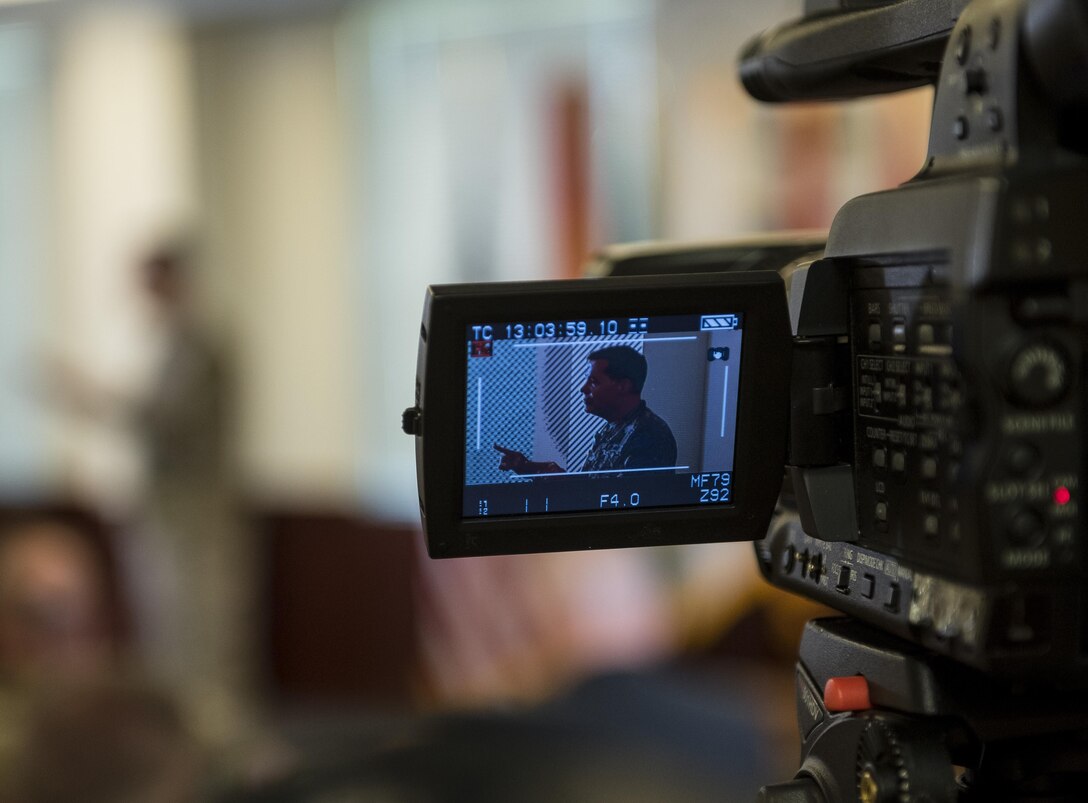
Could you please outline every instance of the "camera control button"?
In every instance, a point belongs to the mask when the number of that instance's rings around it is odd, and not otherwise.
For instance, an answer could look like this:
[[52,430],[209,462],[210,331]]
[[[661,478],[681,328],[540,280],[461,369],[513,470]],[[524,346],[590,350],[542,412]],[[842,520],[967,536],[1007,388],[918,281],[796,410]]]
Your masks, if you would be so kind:
[[1055,404],[1065,396],[1069,386],[1069,367],[1065,355],[1054,346],[1040,341],[1024,345],[1012,358],[1008,370],[1009,392],[1014,401],[1024,406],[1039,408]]
[[968,94],[983,94],[987,91],[989,82],[987,72],[980,67],[974,67],[965,70],[966,86],[966,90]]
[[893,349],[897,352],[905,351],[907,339],[907,328],[905,322],[901,321],[894,321],[892,327],[892,337]]
[[860,583],[861,595],[867,599],[873,599],[875,592],[875,576],[867,573],[863,575]]
[[1007,533],[1010,541],[1017,546],[1040,546],[1046,538],[1046,522],[1040,512],[1030,507],[1019,508],[1014,512],[1009,522]]
[[1040,462],[1040,453],[1038,447],[1031,443],[1025,442],[1016,442],[1011,445],[1006,454],[1005,465],[1010,474],[1017,477],[1025,477],[1034,473]]
[[955,48],[955,57],[957,62],[961,65],[966,64],[970,54],[972,30],[969,26],[965,26],[960,32],[957,38]]
[[964,140],[969,136],[970,130],[969,122],[966,116],[961,115],[956,118],[953,124],[953,133],[956,138],[960,140]]
[[893,451],[891,455],[891,470],[897,473],[901,473],[905,472],[906,466],[906,456],[904,452],[900,451]]
[[932,456],[926,456],[921,461],[921,475],[923,479],[930,480],[936,479],[938,472],[938,462],[936,458]]
[[851,568],[847,565],[843,565],[839,568],[837,581],[835,586],[837,591],[843,594],[849,594],[850,590],[851,572]]
[[868,344],[870,349],[875,352],[880,351],[882,347],[882,327],[880,323],[871,323],[868,328]]
[[402,415],[402,429],[407,435],[422,435],[422,410],[418,407],[412,407],[405,410]]
[[981,67],[969,67],[963,76],[967,79],[967,95],[985,95],[990,85],[990,78]]
[[782,557],[782,568],[785,574],[791,574],[796,564],[797,554],[793,547],[787,547],[784,551]]
[[886,449],[882,447],[873,448],[872,461],[874,468],[878,468],[882,469],[886,467],[888,454]]
[[829,678],[824,689],[824,702],[826,709],[830,712],[858,711],[871,709],[870,695],[867,681],[863,675]]
[[900,606],[901,589],[898,583],[893,582],[889,586],[885,597],[884,608],[892,613],[898,613]]
[[888,518],[887,502],[877,502],[875,506],[875,517],[878,522],[886,522]]

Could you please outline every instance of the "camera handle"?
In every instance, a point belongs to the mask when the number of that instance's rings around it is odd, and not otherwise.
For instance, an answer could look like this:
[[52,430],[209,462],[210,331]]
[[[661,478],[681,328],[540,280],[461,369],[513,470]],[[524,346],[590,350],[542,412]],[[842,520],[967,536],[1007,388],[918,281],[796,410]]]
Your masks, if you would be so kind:
[[749,95],[764,102],[787,102],[809,100],[838,100],[891,92],[936,83],[945,46],[957,19],[969,0],[868,0],[864,2],[809,0],[802,18],[767,31],[747,43],[740,54],[739,74]]
[[794,780],[761,788],[758,800],[767,803],[825,803],[857,800],[868,803],[908,801],[1083,800],[1088,781],[1088,707],[1079,693],[1036,689],[1031,681],[1007,682],[951,662],[851,618],[816,619],[806,625],[797,666],[797,701],[802,761]]

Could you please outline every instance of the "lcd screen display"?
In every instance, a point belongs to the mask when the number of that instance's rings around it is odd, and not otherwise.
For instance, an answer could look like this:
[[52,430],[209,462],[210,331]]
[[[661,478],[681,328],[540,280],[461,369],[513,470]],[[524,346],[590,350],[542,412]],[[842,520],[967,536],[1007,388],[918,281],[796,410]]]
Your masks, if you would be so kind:
[[464,486],[462,516],[467,519],[498,516],[544,516],[554,513],[733,504],[734,458],[744,322],[742,313],[727,311],[677,315],[473,322],[465,328]]

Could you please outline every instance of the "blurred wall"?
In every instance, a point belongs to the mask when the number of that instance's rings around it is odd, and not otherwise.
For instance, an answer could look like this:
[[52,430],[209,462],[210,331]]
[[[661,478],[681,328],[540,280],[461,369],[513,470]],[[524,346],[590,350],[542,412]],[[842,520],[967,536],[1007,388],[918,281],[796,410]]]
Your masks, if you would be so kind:
[[799,0],[765,0],[759,3],[721,2],[714,0],[689,0],[661,5],[658,42],[662,132],[659,236],[669,239],[718,239],[770,228],[777,224],[768,219],[768,207],[778,174],[774,169],[774,147],[767,135],[775,126],[761,123],[776,112],[749,99],[737,77],[737,55],[742,45],[757,32],[800,15],[802,4]]
[[[399,652],[359,636],[360,617],[331,621],[357,603],[356,585],[380,574],[388,605],[417,606],[415,579],[451,614],[450,650],[454,653],[484,632],[462,603],[473,597],[482,606],[540,582],[541,622],[562,631],[563,661],[588,644],[605,663],[616,643],[650,634],[652,655],[675,638],[658,567],[673,563],[706,634],[720,632],[722,616],[757,579],[749,545],[701,545],[667,552],[542,558],[415,566],[414,536],[418,523],[412,439],[399,432],[399,412],[411,403],[423,288],[434,282],[558,277],[576,274],[582,254],[609,242],[644,238],[713,239],[780,227],[827,226],[846,197],[903,181],[922,164],[929,93],[833,106],[761,107],[743,95],[735,76],[735,53],[748,36],[800,13],[801,0],[750,3],[715,0],[372,0],[348,4],[188,0],[155,3],[60,1],[0,9],[0,371],[0,496],[74,496],[99,509],[123,515],[140,496],[140,452],[128,411],[147,384],[156,342],[133,272],[143,251],[166,236],[191,235],[197,247],[198,317],[232,352],[239,396],[236,449],[245,491],[270,519],[267,539],[286,569],[314,569],[278,579],[300,641],[275,642],[294,677],[307,678],[313,620],[332,625],[323,643],[334,661],[346,631],[359,641],[360,665],[385,651],[409,660],[414,644],[402,639]],[[62,409],[45,386],[54,356],[74,364],[115,397],[111,414],[90,416]],[[531,631],[511,640],[511,653],[532,664]],[[381,541],[380,550],[359,554],[361,530]],[[447,655],[423,644],[439,677]],[[481,582],[474,566],[495,572],[493,587]],[[348,509],[345,521],[330,521],[329,510]],[[512,630],[499,609],[496,632]],[[376,601],[371,618],[390,618]],[[342,663],[335,683],[349,683]],[[394,523],[374,531],[375,517]]]
[[49,326],[40,309],[28,300],[45,298],[48,284],[44,270],[47,196],[45,154],[47,147],[48,120],[46,67],[48,55],[47,42],[41,30],[26,21],[0,22],[0,375],[6,380],[0,383],[0,485],[10,495],[36,495],[45,483],[49,465],[43,452],[47,423],[30,391],[35,366],[32,357]]
[[360,299],[347,263],[349,234],[363,224],[349,212],[347,157],[343,105],[336,60],[336,16],[222,25],[198,30],[193,40],[199,122],[202,256],[206,273],[206,307],[235,344],[240,392],[239,459],[249,492],[260,500],[352,503],[357,491],[354,484],[359,419],[357,330]]
[[748,35],[800,12],[798,0],[753,5],[712,1],[595,0],[591,2],[377,0],[334,9],[298,4],[289,16],[229,2],[213,17],[208,4],[52,3],[0,15],[0,110],[5,158],[0,173],[0,365],[13,380],[0,393],[0,474],[13,494],[58,490],[118,509],[139,490],[138,450],[125,420],[64,414],[32,387],[54,353],[82,366],[104,385],[135,395],[148,379],[148,320],[132,278],[136,258],[154,241],[183,231],[196,240],[200,318],[233,348],[241,397],[238,451],[246,486],[259,498],[334,502],[404,522],[416,519],[412,442],[398,428],[399,412],[412,401],[417,324],[424,288],[430,282],[559,276],[575,271],[579,255],[611,241],[656,237],[707,239],[784,226],[825,226],[847,196],[904,180],[922,163],[928,93],[836,106],[765,107],[744,96],[735,77],[735,53]]
[[[237,449],[247,485],[255,496],[355,504],[359,367],[354,357],[357,288],[349,281],[346,137],[335,44],[339,15],[326,4],[311,14],[264,17],[247,8],[242,20],[185,17],[185,5],[87,2],[0,11],[0,117],[5,157],[0,162],[0,363],[6,377],[0,401],[0,493],[8,497],[74,497],[122,518],[140,494],[141,458],[132,414],[148,384],[157,342],[136,272],[148,248],[179,237],[195,245],[196,317],[231,349],[241,391]],[[71,399],[70,388],[55,387],[57,363],[75,369],[96,398]]]
[[828,228],[836,210],[852,196],[894,186],[909,178],[923,166],[931,99],[929,89],[840,103],[759,104],[747,96],[737,76],[737,55],[746,41],[760,31],[800,16],[803,4],[797,0],[767,0],[758,4],[713,0],[686,0],[661,6],[658,33],[662,143],[659,236],[669,239],[715,239],[781,228]]
[[[136,491],[140,469],[123,408],[147,379],[151,345],[136,275],[139,259],[155,240],[172,235],[192,217],[196,206],[192,125],[192,76],[186,32],[175,19],[148,6],[80,5],[52,21],[51,130],[46,157],[52,168],[52,208],[41,233],[52,260],[51,283],[36,308],[51,321],[45,372],[53,355],[78,368],[83,378],[119,397],[116,409],[96,409],[88,416],[54,416],[51,445],[63,489],[110,508],[125,505]],[[57,400],[46,397],[40,403],[55,407]]]
[[398,430],[399,413],[413,402],[418,323],[426,285],[441,282],[528,279],[573,275],[587,251],[608,241],[649,238],[654,232],[657,166],[655,27],[659,6],[650,0],[562,0],[555,2],[476,0],[453,4],[427,0],[359,4],[344,31],[344,62],[357,150],[353,185],[363,237],[353,258],[359,282],[359,336],[364,348],[361,390],[359,496],[371,514],[396,521],[414,521],[418,515],[413,442]]

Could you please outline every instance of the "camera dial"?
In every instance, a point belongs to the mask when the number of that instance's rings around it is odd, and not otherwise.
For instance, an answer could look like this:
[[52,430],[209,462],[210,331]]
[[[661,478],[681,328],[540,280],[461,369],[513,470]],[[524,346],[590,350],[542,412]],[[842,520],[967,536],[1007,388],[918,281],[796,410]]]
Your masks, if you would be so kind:
[[1010,399],[1019,406],[1038,409],[1054,405],[1064,397],[1069,387],[1069,370],[1067,357],[1057,346],[1044,341],[1029,341],[1018,349],[1010,360],[1007,379]]

